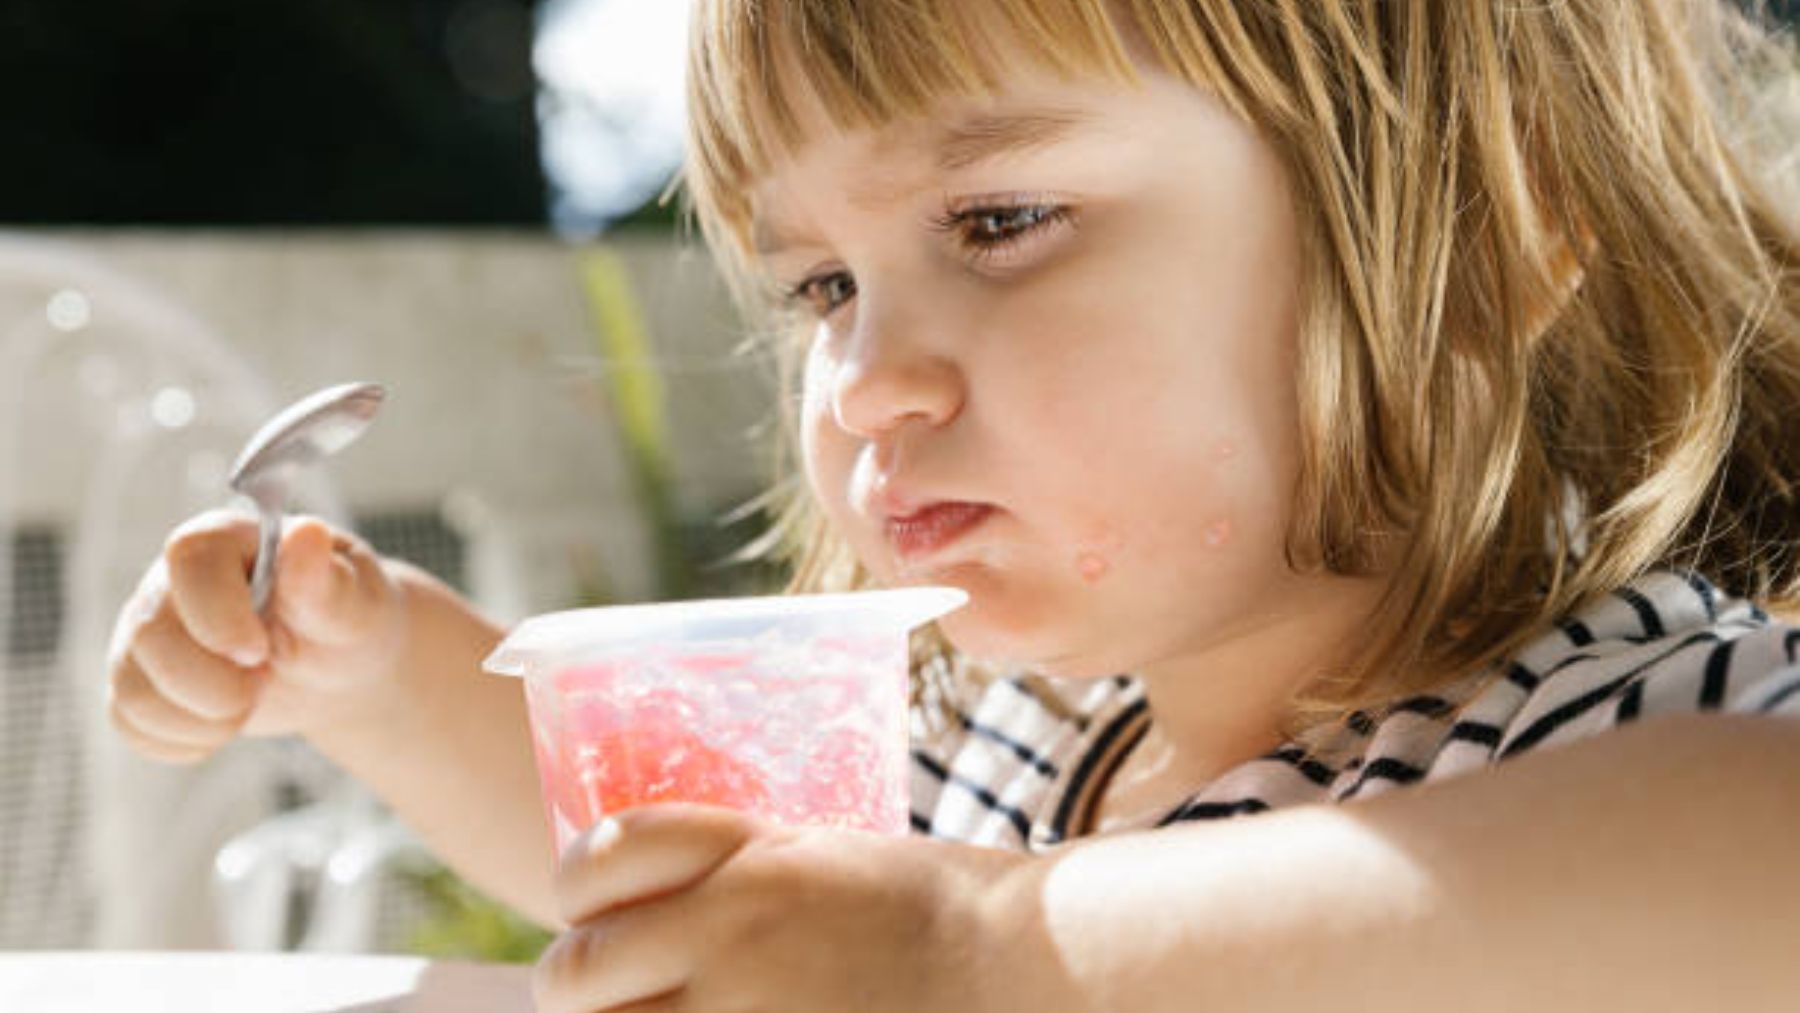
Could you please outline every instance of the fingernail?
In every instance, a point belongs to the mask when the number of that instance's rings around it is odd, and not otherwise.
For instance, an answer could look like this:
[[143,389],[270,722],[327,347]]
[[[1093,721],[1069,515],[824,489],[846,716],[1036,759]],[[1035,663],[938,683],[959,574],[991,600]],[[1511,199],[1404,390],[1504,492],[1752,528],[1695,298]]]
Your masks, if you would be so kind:
[[590,855],[606,850],[619,838],[621,831],[618,821],[610,817],[603,817],[587,832],[586,849]]
[[232,658],[240,667],[252,668],[261,664],[264,660],[264,652],[246,648],[233,652]]

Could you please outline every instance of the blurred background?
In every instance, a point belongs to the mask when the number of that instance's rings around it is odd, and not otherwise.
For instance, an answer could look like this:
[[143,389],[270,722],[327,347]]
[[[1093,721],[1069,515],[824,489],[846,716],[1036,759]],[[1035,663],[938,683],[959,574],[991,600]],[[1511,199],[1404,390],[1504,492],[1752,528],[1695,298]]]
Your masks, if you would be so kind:
[[675,0],[330,0],[266,6],[211,0],[135,4],[0,0],[0,107],[9,137],[0,166],[0,851],[0,948],[230,948],[402,952],[529,960],[543,938],[437,869],[382,809],[302,745],[246,741],[191,770],[156,766],[127,753],[102,721],[104,655],[113,617],[172,527],[187,515],[231,502],[224,477],[243,440],[284,403],[350,379],[383,381],[391,394],[378,424],[304,490],[302,508],[352,526],[383,551],[427,566],[502,621],[574,605],[766,589],[774,575],[727,561],[757,531],[757,519],[723,520],[764,487],[773,395],[767,367],[739,349],[740,327],[707,258],[661,202],[680,157],[686,4]]
[[103,660],[113,616],[170,529],[193,512],[228,503],[224,476],[242,441],[283,404],[329,383],[376,379],[391,397],[375,428],[305,490],[303,508],[353,526],[383,551],[427,566],[501,620],[583,604],[765,589],[777,575],[724,562],[758,530],[757,516],[723,520],[763,488],[773,397],[767,365],[739,349],[741,330],[708,260],[659,201],[681,156],[683,0],[314,0],[304,3],[0,0],[0,459],[0,949],[221,948],[399,952],[530,960],[545,938],[439,870],[379,807],[303,746],[242,742],[192,770],[156,766],[129,755],[102,723]]

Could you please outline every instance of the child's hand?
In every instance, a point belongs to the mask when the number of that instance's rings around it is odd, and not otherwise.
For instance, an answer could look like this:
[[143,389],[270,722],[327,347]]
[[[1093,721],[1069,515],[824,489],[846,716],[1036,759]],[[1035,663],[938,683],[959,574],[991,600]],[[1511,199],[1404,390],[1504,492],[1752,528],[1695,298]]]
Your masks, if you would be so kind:
[[176,530],[119,617],[109,653],[108,719],[140,754],[172,763],[204,759],[237,735],[288,735],[354,710],[355,693],[389,677],[405,642],[406,614],[402,592],[371,549],[312,518],[288,523],[277,560],[276,583],[266,617],[252,608],[249,574],[257,549],[257,522],[238,515],[219,512],[200,515]]
[[1003,938],[991,903],[1008,868],[1031,860],[1024,856],[917,838],[893,838],[848,831],[778,828],[729,809],[673,804],[626,810],[582,836],[566,851],[556,882],[557,901],[571,928],[541,957],[535,980],[538,1008],[545,1013],[630,1009],[632,1013],[761,1009],[839,1013],[993,1008],[983,1000],[1008,984],[992,977]]

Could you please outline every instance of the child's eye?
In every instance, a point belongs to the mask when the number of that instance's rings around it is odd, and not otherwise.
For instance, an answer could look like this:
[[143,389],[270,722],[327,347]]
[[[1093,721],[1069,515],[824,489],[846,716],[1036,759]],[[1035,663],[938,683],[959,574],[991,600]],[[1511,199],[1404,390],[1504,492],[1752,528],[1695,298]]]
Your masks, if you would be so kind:
[[[954,234],[956,244],[965,255],[978,262],[990,262],[1001,258],[1054,226],[1074,224],[1074,209],[1068,205],[1036,202],[990,203],[949,210],[930,223],[940,231]],[[821,320],[854,299],[858,291],[857,281],[847,270],[835,269],[815,274],[779,292],[780,303],[790,310],[804,307]]]
[[979,261],[994,259],[1050,227],[1073,222],[1073,209],[1066,205],[1043,203],[1020,203],[1016,204],[983,205],[949,210],[933,223],[941,231],[955,234],[956,242],[966,255]]
[[820,318],[826,317],[856,295],[856,281],[847,271],[837,270],[814,275],[787,289],[782,294],[783,304],[791,308],[804,304]]

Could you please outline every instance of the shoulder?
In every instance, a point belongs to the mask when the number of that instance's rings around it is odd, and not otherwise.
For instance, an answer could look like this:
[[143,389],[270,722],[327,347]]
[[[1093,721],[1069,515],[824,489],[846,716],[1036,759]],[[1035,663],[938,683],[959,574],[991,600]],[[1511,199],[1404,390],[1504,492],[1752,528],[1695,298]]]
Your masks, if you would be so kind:
[[[1493,687],[1484,696],[1516,699],[1496,758],[1504,758],[1659,714],[1719,712],[1799,714],[1800,628],[1777,621],[1752,602],[1727,596],[1699,576],[1657,571],[1627,585],[1565,619],[1518,654],[1507,667],[1504,686]],[[1487,705],[1499,712],[1499,700]]]
[[1338,798],[1373,794],[1396,783],[1442,779],[1585,738],[1658,715],[1709,713],[1767,714],[1800,717],[1800,628],[1776,620],[1752,602],[1727,596],[1700,576],[1658,570],[1629,583],[1553,624],[1511,658],[1442,695],[1406,701],[1363,724],[1367,737],[1360,762],[1364,775],[1339,786]]
[[1156,825],[1237,816],[1306,803],[1353,801],[1418,783],[1440,781],[1485,770],[1516,756],[1587,738],[1657,715],[1718,712],[1800,718],[1800,628],[1777,621],[1753,603],[1727,596],[1699,576],[1656,571],[1598,599],[1542,631],[1514,656],[1467,679],[1375,710],[1352,713],[1304,744],[1293,742],[1225,773]]

